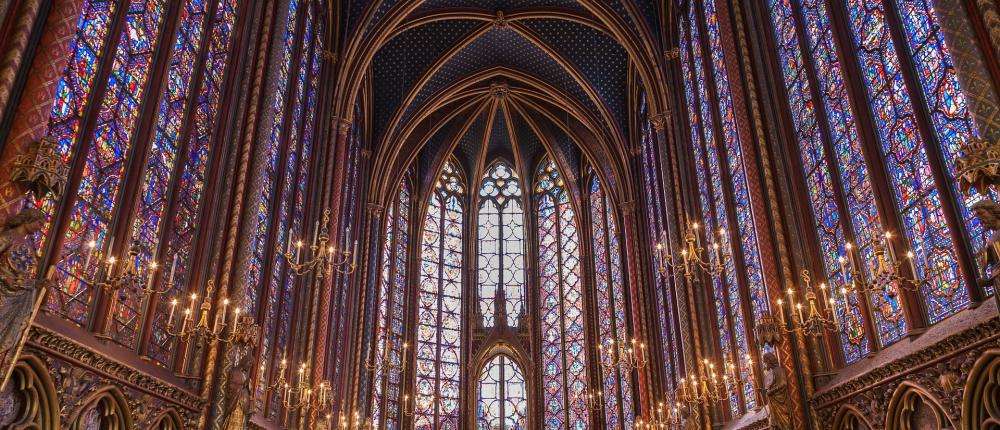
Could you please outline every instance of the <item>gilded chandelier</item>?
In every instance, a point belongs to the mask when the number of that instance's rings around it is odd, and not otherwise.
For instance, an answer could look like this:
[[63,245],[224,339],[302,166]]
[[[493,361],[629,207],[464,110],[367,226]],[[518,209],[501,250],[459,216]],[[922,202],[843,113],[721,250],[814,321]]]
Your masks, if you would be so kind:
[[682,420],[681,411],[682,405],[678,402],[668,402],[660,401],[654,409],[651,405],[644,417],[637,417],[635,424],[636,430],[674,429],[681,428]]
[[[702,358],[692,375],[680,379],[675,396],[676,400],[675,406],[686,405],[691,408],[703,406],[709,406],[727,399],[735,391],[748,382],[753,383],[753,378],[742,374],[731,360],[724,361],[722,365],[718,366],[706,358]],[[752,369],[753,363],[752,357],[748,354],[745,359],[747,369]]]
[[[839,271],[844,282],[843,288],[854,289],[867,294],[878,291],[889,291],[894,294],[898,292],[899,288],[910,291],[917,291],[930,282],[926,280],[916,279],[918,273],[915,262],[915,255],[912,250],[907,250],[904,258],[898,258],[893,244],[894,236],[892,232],[886,231],[883,235],[883,241],[872,244],[872,257],[867,257],[860,255],[855,246],[849,242],[845,243],[846,255],[838,257]],[[874,268],[870,275],[870,279],[866,281],[857,262],[864,258],[874,258]],[[904,265],[908,271],[910,276],[902,276]]]
[[[163,294],[173,289],[177,264],[177,255],[174,256],[168,279],[164,288],[160,289],[155,288],[155,277],[159,269],[159,263],[153,259],[145,265],[128,263],[140,261],[140,249],[138,243],[134,243],[120,258],[112,254],[112,247],[115,239],[112,237],[104,251],[97,250],[97,241],[93,239],[88,240],[84,247],[86,249],[83,266],[78,275],[86,284],[97,286],[111,301],[111,311],[108,316],[114,315],[122,294],[132,295],[147,308],[151,296]],[[108,338],[107,332],[98,334],[102,338]],[[96,267],[91,267],[96,260]]]
[[[837,331],[841,324],[838,316],[840,300],[836,300],[835,293],[827,291],[830,290],[824,282],[819,285],[820,295],[816,294],[811,282],[811,278],[808,270],[803,270],[801,276],[805,293],[805,304],[796,301],[797,291],[790,287],[787,291],[788,300],[787,304],[788,310],[786,315],[786,303],[784,299],[777,299],[779,327],[790,333],[798,329],[809,335],[814,336],[822,335],[825,331]],[[843,303],[845,314],[847,303],[846,291],[843,291]],[[792,328],[786,328],[790,319]]]
[[610,339],[607,346],[602,344],[598,344],[599,355],[601,360],[601,365],[606,368],[620,367],[623,372],[629,372],[635,369],[642,369],[648,364],[647,355],[647,347],[645,343],[633,338],[629,343],[622,342],[616,343],[614,339]]
[[692,223],[686,231],[684,236],[682,248],[678,257],[671,254],[669,243],[666,232],[662,232],[660,242],[655,245],[657,256],[657,269],[661,274],[665,274],[668,268],[678,270],[687,278],[694,276],[694,270],[700,270],[711,276],[717,276],[722,273],[724,267],[723,263],[728,256],[725,250],[725,245],[728,241],[726,229],[721,229],[715,234],[708,233],[710,240],[709,247],[711,254],[707,259],[702,256],[706,250],[701,244],[701,226],[697,223]]
[[[336,246],[330,244],[330,238],[328,229],[330,210],[324,210],[322,222],[317,221],[314,226],[311,244],[306,248],[304,242],[300,239],[293,241],[290,230],[284,252],[279,250],[279,254],[283,256],[289,267],[295,274],[300,276],[315,272],[317,278],[329,277],[334,271],[343,274],[351,274],[357,269],[357,259],[358,241],[354,242],[353,250],[348,251],[338,250]],[[304,251],[305,247],[307,255],[303,256]]]

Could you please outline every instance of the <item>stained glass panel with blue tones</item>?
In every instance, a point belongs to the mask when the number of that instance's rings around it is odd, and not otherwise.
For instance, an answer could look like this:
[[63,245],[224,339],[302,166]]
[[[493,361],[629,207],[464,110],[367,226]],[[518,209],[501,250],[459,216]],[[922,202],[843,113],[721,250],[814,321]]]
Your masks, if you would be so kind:
[[[263,332],[261,346],[261,357],[268,362],[261,372],[270,372],[264,377],[276,378],[275,370],[284,352],[274,346],[279,307],[283,297],[281,289],[267,289],[265,300],[257,300],[258,291],[262,282],[264,261],[266,257],[265,245],[270,227],[272,198],[281,198],[274,189],[276,185],[280,139],[284,128],[285,109],[290,109],[291,100],[287,100],[289,88],[293,85],[289,78],[294,44],[296,40],[296,26],[300,17],[298,0],[290,0],[281,43],[278,55],[279,61],[271,95],[270,105],[266,117],[273,120],[264,141],[259,143],[261,156],[259,160],[261,171],[253,187],[254,193],[249,210],[254,215],[250,224],[248,254],[245,270],[243,300],[241,304],[252,315],[257,312],[258,301],[264,307]],[[258,384],[257,398],[262,399],[265,384]]]
[[[152,0],[146,1],[134,0],[128,4],[124,19],[125,30],[117,36],[118,42],[103,98],[98,102],[94,135],[81,137],[82,146],[78,150],[84,154],[82,175],[75,193],[76,199],[70,211],[61,249],[57,252],[62,258],[56,265],[57,282],[65,285],[61,291],[79,291],[83,288],[82,294],[89,294],[89,288],[81,277],[92,272],[92,268],[85,268],[88,241],[98,236],[105,237],[119,192],[125,169],[125,161],[131,149],[131,140],[143,95],[161,22],[165,2]],[[113,321],[120,326],[131,327],[139,305],[132,296],[123,298],[114,308]],[[86,319],[86,308],[90,298],[80,297],[78,303],[66,316],[78,323]],[[117,337],[129,345],[134,342],[135,330],[131,329]]]
[[[742,389],[747,408],[754,408],[756,404],[752,381],[752,369],[747,355],[751,350],[746,336],[748,328],[741,306],[744,300],[750,300],[751,308],[759,310],[758,302],[762,300],[754,291],[762,294],[763,284],[753,287],[754,278],[762,282],[755,240],[752,221],[748,202],[739,200],[740,190],[746,195],[746,181],[739,152],[733,108],[727,79],[713,0],[707,0],[705,5],[707,36],[703,41],[695,30],[698,26],[692,25],[692,46],[695,82],[699,90],[702,131],[707,184],[711,190],[715,217],[713,231],[718,238],[723,231],[720,247],[734,251],[738,245],[746,253],[749,244],[751,252],[743,257],[747,272],[748,288],[756,300],[741,295],[733,258],[724,259],[725,294],[715,291],[717,313],[721,317],[724,310],[733,329],[720,333],[720,343],[735,345],[735,350],[723,358],[738,366],[745,382]],[[733,191],[737,213],[733,214],[737,220],[741,242],[733,243],[724,188],[722,162],[728,161],[731,169]],[[718,112],[713,112],[705,68],[710,66],[714,71],[713,76],[716,80],[715,94],[719,97]],[[722,122],[716,126],[712,113],[717,113]],[[697,22],[693,10],[690,22]],[[728,310],[718,308],[724,302]],[[716,135],[716,129],[722,129],[721,135]],[[731,407],[736,402],[731,398]]]
[[[99,0],[85,1],[77,24],[77,30],[71,45],[71,56],[56,87],[55,98],[48,125],[47,137],[54,140],[64,163],[69,164],[79,136],[82,118],[86,104],[95,86],[94,80],[100,59],[107,55],[104,51],[110,25],[118,2]],[[80,324],[84,323],[90,303],[91,286],[81,280],[69,275],[66,271],[81,268],[87,257],[82,254],[63,255],[65,269],[60,275],[61,281],[58,288],[50,289],[45,308]],[[106,247],[105,242],[109,239],[106,232],[99,231],[90,236],[78,237],[77,241],[93,240],[102,248]],[[48,200],[35,201],[35,205],[43,210],[50,221],[55,212],[56,204]],[[37,237],[36,242],[41,250],[43,240],[51,226],[47,225]],[[74,231],[97,229],[79,224],[80,219]]]
[[510,357],[506,355],[496,355],[485,365],[480,373],[478,381],[477,422],[477,429],[484,430],[521,430],[527,428],[528,417],[527,413],[528,405],[528,397],[527,386],[524,375],[517,363]]
[[[917,276],[929,283],[923,288],[927,313],[931,322],[937,322],[957,309],[966,306],[969,300],[964,279],[956,262],[955,244],[949,231],[941,204],[941,193],[934,181],[928,157],[926,143],[918,131],[912,97],[906,88],[899,61],[899,50],[890,35],[885,8],[881,1],[848,0],[846,4],[850,23],[850,28],[875,122],[886,166],[908,239],[916,256]],[[878,330],[884,344],[891,343],[905,335],[904,327],[879,321]]]
[[373,377],[372,424],[374,428],[399,429],[400,402],[401,397],[400,385],[403,345],[405,341],[403,336],[404,306],[406,298],[410,200],[411,196],[409,180],[403,179],[397,199],[387,210],[382,250],[381,277],[377,302],[375,328],[375,346],[371,359],[374,365]]
[[[870,353],[869,342],[864,331],[858,294],[856,289],[848,287],[852,281],[850,272],[841,270],[839,260],[845,253],[844,245],[848,242],[835,193],[833,175],[829,166],[834,165],[824,143],[819,121],[828,119],[819,118],[803,54],[800,48],[800,36],[797,32],[792,0],[770,0],[769,4],[785,86],[797,138],[801,160],[825,269],[825,277],[838,293],[836,311],[845,323],[840,334],[846,363],[852,363]],[[854,208],[866,207],[877,222],[872,194],[851,195],[852,190],[842,189],[843,193],[855,201]],[[846,170],[859,170],[853,176],[863,175],[864,187],[870,191],[863,159],[852,160],[848,154],[845,161],[853,161]],[[852,144],[845,141],[842,128],[828,123],[831,135],[838,137],[837,145]],[[828,109],[840,107],[836,102],[824,93],[824,106]],[[820,79],[831,80],[831,73],[839,73],[839,69],[827,70]],[[863,225],[871,224],[861,211],[855,215]],[[827,59],[815,60],[816,65],[826,65]],[[862,249],[865,253],[870,247],[867,240]],[[839,112],[835,115],[851,116],[850,112]],[[858,205],[858,198],[865,199]],[[833,91],[845,91],[842,87]]]
[[486,173],[479,191],[478,244],[478,292],[479,308],[484,327],[493,327],[497,322],[496,309],[505,311],[506,326],[517,327],[523,314],[524,298],[524,216],[522,206],[520,181],[511,166],[505,162],[496,162]]
[[463,203],[466,187],[455,164],[449,160],[443,167],[436,189],[431,194],[423,227],[417,318],[416,353],[416,390],[411,397],[415,400],[413,421],[415,430],[429,430],[443,428],[459,428],[459,396],[460,388],[463,245]]
[[[631,342],[628,335],[627,310],[631,308],[625,298],[624,281],[621,257],[621,248],[617,225],[610,201],[606,195],[599,179],[595,175],[590,184],[590,207],[593,259],[595,270],[595,292],[598,314],[599,341],[602,346],[599,359],[605,363],[613,363],[617,355],[616,349]],[[634,420],[631,375],[618,366],[604,366],[602,370],[601,381],[604,403],[605,429],[622,429],[631,428]]]
[[576,217],[561,175],[553,161],[545,160],[540,165],[536,175],[535,195],[537,207],[540,306],[542,336],[542,362],[543,419],[545,428],[586,428],[589,422],[589,412],[584,396],[587,385],[584,308]]

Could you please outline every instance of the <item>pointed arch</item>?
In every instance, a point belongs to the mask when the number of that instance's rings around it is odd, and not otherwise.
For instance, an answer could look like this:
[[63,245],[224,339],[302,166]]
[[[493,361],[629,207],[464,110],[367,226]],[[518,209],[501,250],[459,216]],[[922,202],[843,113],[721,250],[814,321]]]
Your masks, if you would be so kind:
[[177,411],[172,408],[160,414],[158,418],[153,421],[154,423],[152,429],[157,430],[184,430],[183,422]]
[[482,327],[493,327],[499,324],[509,327],[518,327],[524,315],[525,297],[525,238],[523,192],[520,179],[512,165],[504,160],[496,160],[485,170],[478,192],[477,243],[478,283],[477,288],[478,310]]
[[0,421],[0,428],[51,429],[58,427],[60,407],[57,393],[48,369],[44,362],[34,355],[26,355],[21,357],[15,365],[3,391],[0,391],[0,404],[6,404],[8,409]]
[[108,430],[126,430],[134,428],[131,412],[128,406],[127,400],[119,388],[112,386],[105,386],[91,394],[78,410],[74,414],[68,430],[86,430],[97,428]]
[[478,373],[477,394],[477,429],[516,430],[528,427],[528,386],[526,376],[521,366],[515,358],[505,353],[497,353],[486,362]]
[[386,209],[381,261],[381,276],[377,298],[374,344],[368,364],[373,373],[371,420],[374,428],[398,428],[400,417],[400,394],[402,372],[405,368],[404,357],[409,347],[405,340],[405,327],[409,279],[409,268],[411,217],[413,194],[412,172],[408,172],[400,182],[396,198]]
[[415,349],[416,356],[415,369],[416,389],[412,397],[415,403],[413,420],[415,429],[457,428],[459,424],[459,402],[461,358],[462,282],[464,225],[466,185],[457,161],[452,157],[445,161],[428,198],[421,238],[421,255]]
[[584,298],[581,279],[580,244],[576,212],[572,207],[566,185],[554,161],[546,156],[539,162],[533,188],[535,197],[538,257],[539,318],[541,323],[541,347],[544,426],[548,428],[563,428],[586,427],[590,421],[589,411],[583,396],[588,381],[585,331]]
[[940,402],[935,396],[921,386],[904,380],[894,392],[889,402],[885,426],[886,430],[942,430],[955,428]]
[[645,352],[645,345],[635,345],[628,337],[628,311],[630,307],[626,298],[625,274],[623,268],[623,258],[618,224],[610,199],[605,192],[600,178],[592,171],[588,187],[591,230],[591,240],[595,283],[593,291],[596,303],[598,327],[599,359],[602,364],[601,385],[604,401],[604,420],[606,429],[621,429],[634,420],[634,408],[631,375],[615,364],[620,357],[619,352],[622,347],[640,347]]

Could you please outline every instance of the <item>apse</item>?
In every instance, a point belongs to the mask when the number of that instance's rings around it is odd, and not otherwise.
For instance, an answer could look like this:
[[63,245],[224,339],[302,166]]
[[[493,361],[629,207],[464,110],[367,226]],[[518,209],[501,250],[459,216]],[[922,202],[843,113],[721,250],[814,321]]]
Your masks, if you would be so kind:
[[997,2],[988,0],[24,0],[0,2],[0,429],[321,430],[981,429],[997,427],[1000,249],[1000,38]]

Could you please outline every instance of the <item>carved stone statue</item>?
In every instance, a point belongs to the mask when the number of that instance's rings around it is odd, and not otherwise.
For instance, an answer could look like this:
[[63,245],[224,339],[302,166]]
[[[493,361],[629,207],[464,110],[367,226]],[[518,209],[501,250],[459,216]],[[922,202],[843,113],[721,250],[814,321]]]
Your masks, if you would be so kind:
[[1,387],[5,385],[24,340],[26,333],[43,297],[42,283],[34,281],[36,261],[36,251],[32,237],[42,228],[44,221],[44,213],[34,208],[26,208],[0,224],[0,369]]
[[251,376],[252,362],[252,354],[242,352],[240,360],[229,371],[225,387],[224,401],[225,409],[223,415],[222,430],[240,430],[245,429],[250,418],[252,380]]
[[769,425],[769,428],[773,430],[786,430],[791,429],[790,422],[790,413],[788,406],[789,395],[785,370],[781,366],[779,360],[773,351],[768,351],[763,353],[761,359],[764,369],[764,387],[766,395]]

